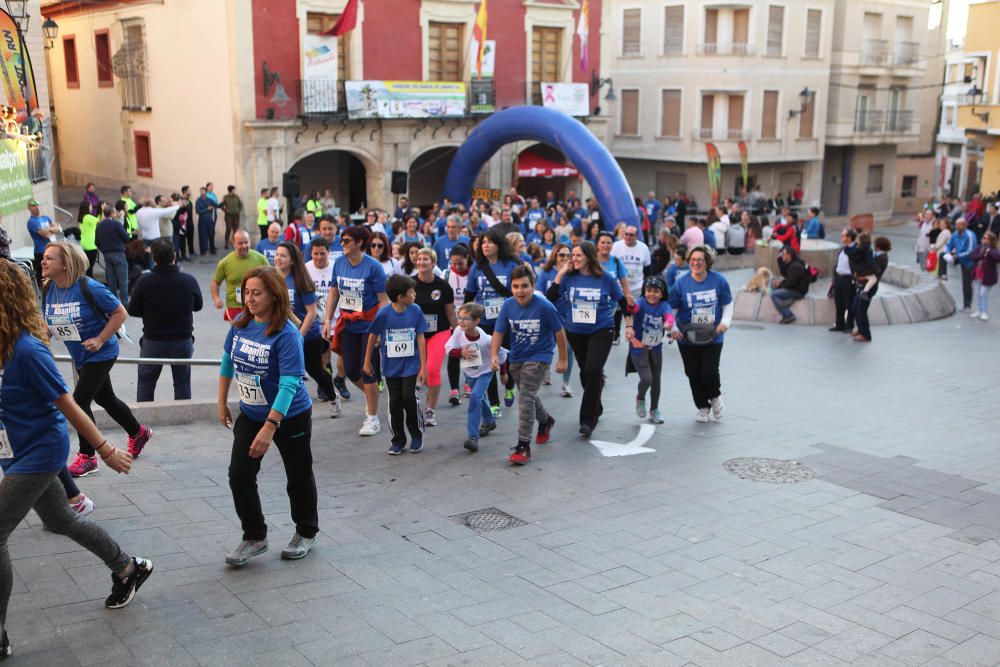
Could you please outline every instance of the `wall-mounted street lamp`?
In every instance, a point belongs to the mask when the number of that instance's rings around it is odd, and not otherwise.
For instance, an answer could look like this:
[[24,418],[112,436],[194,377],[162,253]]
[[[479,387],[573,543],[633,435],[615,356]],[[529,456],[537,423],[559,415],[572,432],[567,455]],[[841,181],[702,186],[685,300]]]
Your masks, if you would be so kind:
[[608,90],[604,98],[606,101],[613,102],[617,99],[613,87],[613,81],[610,77],[604,78],[598,77],[596,71],[592,71],[591,90],[591,94],[596,95],[602,87],[606,85],[608,86]]
[[52,49],[58,36],[59,28],[58,24],[51,18],[46,18],[42,25],[43,34],[46,41],[45,46],[46,49]]
[[7,11],[17,24],[22,33],[28,32],[28,26],[30,17],[27,12],[28,6],[27,0],[5,0],[6,7]]
[[789,120],[806,112],[811,102],[815,96],[816,91],[812,90],[805,86],[799,94],[800,102],[800,108],[789,110],[788,115]]
[[989,123],[990,111],[982,112],[975,111],[975,105],[982,103],[984,96],[984,91],[975,85],[967,91],[963,97],[965,102],[971,107],[970,111],[972,115],[987,124]]

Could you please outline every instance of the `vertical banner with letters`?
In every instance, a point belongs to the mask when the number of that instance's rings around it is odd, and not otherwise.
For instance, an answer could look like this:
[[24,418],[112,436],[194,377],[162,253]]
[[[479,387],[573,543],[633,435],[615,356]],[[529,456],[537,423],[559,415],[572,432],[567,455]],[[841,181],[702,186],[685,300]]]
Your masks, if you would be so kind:
[[714,143],[706,143],[707,163],[708,180],[712,206],[716,206],[720,203],[721,187],[721,158],[718,150]]

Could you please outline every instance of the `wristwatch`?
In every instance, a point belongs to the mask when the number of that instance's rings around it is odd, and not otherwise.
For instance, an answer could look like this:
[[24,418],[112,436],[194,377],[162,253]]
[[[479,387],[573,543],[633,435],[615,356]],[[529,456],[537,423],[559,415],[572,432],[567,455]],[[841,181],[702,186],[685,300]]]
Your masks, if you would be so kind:
[[269,423],[274,425],[276,429],[280,428],[281,424],[281,421],[273,419],[269,417],[265,420],[267,424],[268,423]]

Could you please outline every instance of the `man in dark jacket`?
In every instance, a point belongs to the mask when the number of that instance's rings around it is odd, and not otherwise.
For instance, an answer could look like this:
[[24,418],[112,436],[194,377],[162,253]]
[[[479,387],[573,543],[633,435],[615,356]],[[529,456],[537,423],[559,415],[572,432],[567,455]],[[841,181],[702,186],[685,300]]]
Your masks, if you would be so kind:
[[200,193],[195,205],[198,218],[198,226],[199,253],[201,257],[207,254],[216,255],[215,238],[216,210],[218,206],[208,195],[206,188],[201,188]]
[[[179,270],[175,263],[175,254],[172,244],[163,238],[154,242],[150,249],[154,263],[152,271],[141,278],[135,286],[128,308],[129,315],[143,318],[143,335],[140,341],[140,356],[146,358],[165,358],[190,359],[193,354],[193,312],[202,310],[203,302],[201,290],[194,277]],[[163,365],[138,365],[137,402],[154,401],[155,388]],[[190,365],[171,365],[175,400],[191,399]]]
[[790,308],[794,301],[804,298],[807,294],[810,282],[810,275],[804,263],[790,244],[786,244],[778,258],[778,264],[782,279],[775,279],[775,284],[771,294],[771,299],[776,308],[782,315],[781,324],[793,323],[796,319]]
[[105,270],[108,286],[112,293],[117,293],[123,305],[128,306],[129,300],[129,269],[124,247],[130,239],[120,219],[125,214],[114,206],[106,204],[102,211],[104,218],[97,226],[95,232],[95,243],[104,258]]

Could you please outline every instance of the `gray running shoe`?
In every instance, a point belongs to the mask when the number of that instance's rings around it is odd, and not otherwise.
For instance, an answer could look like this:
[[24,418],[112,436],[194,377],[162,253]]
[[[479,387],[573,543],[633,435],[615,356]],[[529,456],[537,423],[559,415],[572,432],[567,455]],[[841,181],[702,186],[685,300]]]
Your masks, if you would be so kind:
[[262,540],[245,540],[229,554],[225,557],[225,562],[230,565],[237,566],[244,566],[253,558],[264,553],[268,550],[268,544],[266,539]]
[[637,399],[636,402],[636,414],[640,419],[644,419],[647,415],[645,401]]
[[287,560],[295,560],[303,558],[307,555],[316,542],[315,538],[306,538],[297,533],[291,539],[288,545],[281,553],[281,558]]

